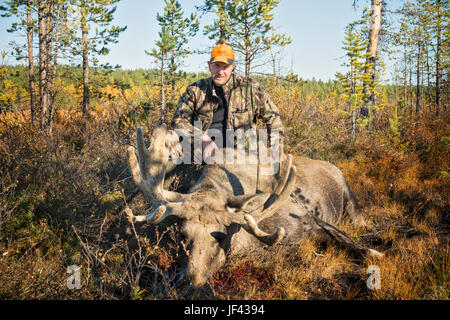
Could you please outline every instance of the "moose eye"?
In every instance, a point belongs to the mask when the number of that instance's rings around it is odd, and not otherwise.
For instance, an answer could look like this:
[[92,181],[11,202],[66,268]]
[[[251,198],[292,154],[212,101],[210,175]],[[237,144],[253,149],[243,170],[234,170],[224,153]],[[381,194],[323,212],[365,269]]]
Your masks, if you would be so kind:
[[213,232],[211,233],[212,237],[213,237],[218,241],[224,240],[223,239],[227,236],[222,232]]

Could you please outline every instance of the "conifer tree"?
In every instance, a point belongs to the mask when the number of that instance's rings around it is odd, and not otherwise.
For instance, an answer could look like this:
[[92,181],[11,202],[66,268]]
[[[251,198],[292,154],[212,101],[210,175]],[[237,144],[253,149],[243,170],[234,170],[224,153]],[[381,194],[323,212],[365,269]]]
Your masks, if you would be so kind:
[[[448,35],[450,15],[450,2],[443,0],[429,0],[426,4],[430,16],[429,25],[431,36],[435,41],[434,49],[435,55],[435,93],[436,115],[440,114],[442,107],[441,89],[442,85],[443,71],[447,67],[448,69],[449,45],[449,40]],[[445,33],[447,30],[447,37]]]
[[[82,112],[84,117],[87,117],[87,113],[89,109],[90,101],[89,70],[90,58],[100,55],[107,55],[109,51],[108,45],[112,43],[117,43],[120,33],[126,30],[127,27],[112,26],[113,17],[117,7],[113,6],[121,0],[69,0],[72,7],[77,9],[79,23],[77,24],[78,30],[69,27],[65,30],[67,35],[64,39],[65,44],[70,48],[70,54],[74,57],[82,57],[83,81],[82,79],[83,93]],[[97,64],[97,60],[93,60],[94,65]]]
[[250,76],[252,62],[262,54],[264,54],[273,47],[278,46],[284,47],[291,42],[291,38],[284,34],[277,34],[273,32],[274,28],[271,23],[273,19],[273,11],[280,2],[277,0],[239,0],[232,3],[228,3],[227,8],[228,15],[230,18],[230,28],[231,30],[229,42],[235,50],[244,57],[245,67],[245,76],[248,77]]
[[205,0],[203,6],[197,6],[196,8],[204,13],[212,12],[216,14],[216,19],[214,19],[213,24],[205,26],[204,30],[204,34],[209,36],[209,38],[217,41],[217,43],[223,44],[227,42],[227,38],[230,33],[230,22],[228,17],[226,8],[228,3],[233,1],[229,0]]
[[274,33],[274,28],[271,23],[273,19],[273,10],[277,7],[280,2],[279,0],[236,0],[234,1],[207,1],[211,9],[216,12],[219,18],[215,20],[214,24],[205,28],[204,33],[210,36],[209,38],[223,43],[224,33],[226,37],[226,42],[241,56],[244,63],[245,76],[250,76],[252,64],[257,58],[266,53],[273,47],[279,46],[283,47],[292,42],[291,38],[284,34],[278,34]]
[[25,45],[13,43],[15,54],[17,60],[27,59],[28,65],[28,79],[29,85],[30,107],[31,121],[34,125],[36,121],[37,106],[36,102],[35,87],[34,59],[33,52],[33,39],[37,29],[37,23],[35,15],[36,11],[34,0],[7,0],[3,6],[0,6],[0,11],[3,11],[2,17],[9,17],[14,15],[18,20],[11,25],[11,28],[7,29],[7,32],[14,33],[26,33],[27,41]]
[[7,69],[5,65],[5,58],[7,55],[7,51],[2,51],[0,54],[1,59],[0,64],[0,114],[10,109],[11,105],[14,101],[14,93],[13,82],[7,78]]
[[175,46],[175,41],[171,34],[170,30],[163,27],[159,33],[159,40],[155,41],[156,48],[153,48],[151,52],[145,50],[145,53],[155,58],[156,61],[159,66],[160,78],[160,88],[161,95],[160,112],[160,119],[161,123],[165,123],[166,113],[166,105],[165,82],[165,72],[170,64],[168,60],[168,56],[171,51]]
[[[413,2],[406,2],[399,12],[401,14],[400,23],[401,26],[395,38],[395,46],[402,46],[403,53],[402,58],[404,65],[404,101],[407,96],[406,91],[408,91],[411,110],[417,113],[422,111],[425,102],[429,103],[431,109],[434,102],[435,112],[438,116],[440,111],[444,105],[441,101],[442,79],[444,79],[445,70],[448,69],[448,62],[449,51],[448,36],[445,36],[449,20],[449,5],[448,1],[431,0],[417,0]],[[407,89],[406,83],[407,73],[409,73],[409,89]],[[434,85],[434,94],[431,90]],[[434,84],[432,78],[435,77]],[[415,85],[411,84],[414,80]],[[434,63],[435,67],[431,67]],[[415,107],[411,107],[414,103]]]
[[399,49],[399,58],[397,63],[398,65],[398,69],[401,70],[401,76],[403,87],[403,106],[410,108],[409,98],[408,100],[411,83],[408,82],[408,75],[411,68],[411,53],[410,55],[411,40],[408,35],[409,31],[409,27],[407,23],[406,24],[402,17],[399,22],[400,22],[400,26],[398,32],[394,32],[393,39],[394,43]]
[[184,17],[184,12],[178,0],[165,0],[164,15],[157,14],[157,19],[161,27],[166,28],[170,34],[174,44],[170,51],[170,60],[169,64],[171,87],[171,101],[175,102],[176,95],[175,90],[176,76],[176,72],[183,61],[192,51],[187,47],[189,37],[194,37],[199,29],[199,22],[196,14],[192,13],[189,17]]
[[[357,115],[364,104],[364,82],[367,78],[367,74],[365,72],[367,69],[366,63],[368,55],[366,51],[368,40],[363,40],[362,35],[354,31],[353,25],[349,25],[346,31],[342,49],[346,51],[346,60],[343,65],[350,70],[345,74],[337,73],[336,76],[344,89],[343,97],[347,101],[348,107],[348,112],[351,113],[352,125],[352,141],[355,137],[357,128]],[[360,124],[364,127],[367,123],[367,119]]]
[[[7,13],[3,15],[14,15],[17,19],[8,31],[21,33],[26,32],[27,40],[25,45],[18,44],[14,42],[13,47],[16,53],[16,59],[28,59],[28,73],[30,98],[31,120],[33,123],[38,121],[37,116],[39,116],[40,127],[51,135],[52,131],[53,113],[53,105],[56,93],[55,85],[58,50],[60,46],[58,39],[59,27],[64,21],[64,6],[67,0],[51,0],[47,1],[35,0],[8,0],[1,9]],[[38,55],[39,63],[39,101],[37,101],[35,90],[35,79],[33,50],[35,33],[38,33],[38,43],[39,51]]]
[[357,20],[350,24],[354,27],[354,31],[362,35],[362,38],[367,40],[366,55],[363,87],[364,99],[364,103],[360,110],[362,118],[374,117],[376,111],[383,103],[377,103],[376,98],[380,92],[379,87],[379,83],[384,71],[384,57],[391,56],[392,36],[389,32],[393,27],[390,25],[390,21],[385,16],[384,11],[389,9],[384,1],[376,0],[370,0],[371,6],[364,7],[361,19]]
[[40,116],[40,123],[41,129],[46,131],[50,136],[52,133],[53,114],[52,85],[52,79],[51,74],[53,51],[53,37],[54,7],[56,2],[51,0],[50,1],[38,0],[38,15],[39,49],[39,94]]

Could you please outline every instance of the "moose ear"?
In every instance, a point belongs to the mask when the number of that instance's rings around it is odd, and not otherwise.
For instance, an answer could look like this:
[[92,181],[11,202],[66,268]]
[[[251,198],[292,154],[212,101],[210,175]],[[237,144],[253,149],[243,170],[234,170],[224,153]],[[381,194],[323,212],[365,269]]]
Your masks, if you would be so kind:
[[249,212],[254,209],[263,206],[270,196],[270,193],[261,193],[259,194],[247,195],[233,196],[228,198],[226,206],[229,213],[240,211]]

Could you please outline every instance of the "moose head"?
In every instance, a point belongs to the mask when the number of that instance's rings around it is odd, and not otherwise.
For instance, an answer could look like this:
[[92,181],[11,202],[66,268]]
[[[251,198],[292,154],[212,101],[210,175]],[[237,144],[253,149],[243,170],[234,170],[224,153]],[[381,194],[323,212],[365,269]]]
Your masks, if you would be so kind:
[[163,188],[165,174],[171,148],[168,130],[164,126],[155,128],[149,149],[145,147],[142,128],[137,128],[137,149],[133,147],[128,147],[128,158],[133,180],[145,198],[152,206],[151,210],[146,214],[141,216],[135,216],[129,208],[125,209],[127,217],[131,223],[146,222],[150,224],[158,224],[171,214],[182,219],[181,231],[188,245],[187,266],[186,273],[194,286],[200,286],[206,283],[212,274],[224,264],[226,255],[232,247],[242,248],[257,242],[268,245],[273,245],[279,242],[285,235],[284,227],[279,227],[272,233],[266,233],[259,228],[258,223],[276,213],[294,190],[296,179],[296,169],[292,164],[291,155],[284,161],[279,177],[273,185],[271,192],[235,195],[228,182],[226,170],[216,165],[209,165],[205,167],[200,178],[187,194],[167,190]]

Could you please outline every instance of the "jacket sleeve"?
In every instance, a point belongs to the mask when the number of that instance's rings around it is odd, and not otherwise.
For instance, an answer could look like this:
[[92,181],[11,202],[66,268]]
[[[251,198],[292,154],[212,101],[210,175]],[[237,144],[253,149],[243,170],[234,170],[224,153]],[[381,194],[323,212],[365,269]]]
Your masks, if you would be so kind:
[[196,108],[196,101],[195,86],[192,85],[187,87],[186,91],[180,96],[178,103],[171,122],[171,128],[175,130],[178,129],[182,129],[186,130],[189,135],[193,137],[194,132],[199,131],[198,133],[201,137],[202,132],[201,128],[194,127],[195,114]]
[[277,107],[268,94],[257,84],[254,89],[255,105],[256,116],[261,119],[266,126],[270,135],[273,131],[278,131],[279,135],[280,150],[284,153],[284,135],[285,131],[281,116],[279,111]]

